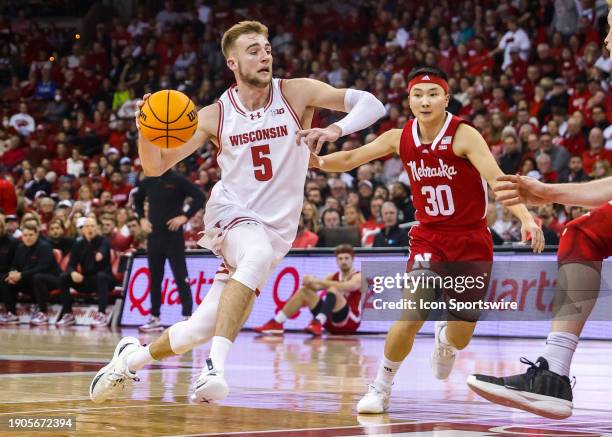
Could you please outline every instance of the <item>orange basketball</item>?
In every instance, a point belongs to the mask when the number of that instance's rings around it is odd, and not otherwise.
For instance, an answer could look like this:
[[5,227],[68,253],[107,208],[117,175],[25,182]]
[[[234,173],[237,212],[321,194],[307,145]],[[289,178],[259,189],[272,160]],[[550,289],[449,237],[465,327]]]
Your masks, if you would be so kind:
[[197,111],[194,104],[187,95],[175,90],[162,90],[151,95],[140,110],[139,120],[140,130],[144,137],[158,147],[163,148],[172,148],[179,147],[189,140],[195,132],[198,124]]

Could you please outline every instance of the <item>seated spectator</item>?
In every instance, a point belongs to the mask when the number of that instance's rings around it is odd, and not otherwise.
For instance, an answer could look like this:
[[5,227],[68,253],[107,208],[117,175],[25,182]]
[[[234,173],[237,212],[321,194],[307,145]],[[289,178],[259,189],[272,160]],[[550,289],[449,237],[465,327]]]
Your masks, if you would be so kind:
[[33,221],[28,221],[22,227],[22,242],[17,246],[9,272],[0,282],[0,293],[7,309],[7,314],[1,321],[5,324],[12,324],[20,322],[16,311],[16,300],[18,292],[33,293],[37,308],[36,312],[30,322],[34,325],[48,325],[48,290],[57,288],[59,284],[57,278],[61,272],[50,245],[39,237],[39,230]]
[[25,137],[27,137],[35,131],[36,125],[35,120],[28,112],[28,108],[26,103],[20,103],[19,108],[19,112],[11,116],[9,120],[9,126],[13,128],[17,133]]
[[385,201],[384,197],[374,196],[370,202],[370,218],[363,223],[360,227],[360,234],[362,238],[362,247],[370,247],[373,245],[376,232],[384,227],[381,212],[381,208]]
[[339,210],[334,208],[330,208],[323,211],[321,216],[322,226],[318,232],[318,238],[317,247],[328,247],[327,243],[325,240],[325,235],[324,230],[334,229],[340,227],[341,223],[341,216]]
[[612,150],[608,150],[604,149],[604,140],[603,133],[600,128],[594,127],[589,133],[589,146],[587,151],[582,154],[583,160],[583,169],[588,174],[592,173],[595,162],[599,160],[605,160],[612,163]]
[[594,179],[602,179],[612,175],[612,170],[610,164],[608,160],[597,160],[593,166],[593,170],[590,176]]
[[292,248],[298,248],[305,249],[313,247],[316,247],[319,237],[313,232],[312,232],[305,227],[304,218],[303,212],[300,216],[296,237],[292,245]]
[[552,168],[552,162],[550,156],[546,153],[541,153],[536,157],[537,169],[540,174],[540,180],[547,183],[555,183],[557,180],[557,174]]
[[557,173],[563,169],[566,168],[569,161],[570,155],[565,147],[553,144],[551,135],[547,133],[540,134],[539,149],[539,153],[546,153],[550,156],[551,160],[551,166],[553,170]]
[[503,151],[499,159],[499,164],[502,171],[506,174],[514,174],[518,171],[519,165],[521,158],[521,151],[517,139],[514,135],[506,135],[503,140]]
[[405,223],[415,221],[415,209],[409,194],[410,192],[408,186],[400,182],[395,182],[391,187],[391,201],[395,204],[398,209],[398,223]]
[[570,158],[568,166],[559,173],[558,181],[559,183],[576,182],[582,182],[589,181],[591,178],[584,172],[583,167],[583,163],[581,155],[574,155]]
[[505,242],[520,241],[520,227],[517,221],[508,209],[504,207],[502,210],[501,214],[497,214],[497,220],[491,227],[503,240]]
[[351,204],[347,204],[344,208],[344,212],[343,221],[344,226],[355,227],[360,228],[365,221],[365,219],[358,205]]
[[44,167],[40,166],[36,168],[32,182],[28,187],[25,192],[26,197],[31,200],[34,200],[36,195],[39,193],[46,196],[50,195],[52,190],[52,186],[46,178],[46,171]]
[[114,283],[110,259],[110,246],[103,236],[97,235],[97,221],[92,218],[81,218],[79,224],[81,228],[82,238],[76,242],[70,255],[70,259],[66,271],[59,277],[62,305],[62,317],[56,324],[62,327],[74,324],[75,320],[72,310],[72,300],[70,287],[80,291],[95,291],[98,297],[98,310],[92,323],[92,327],[105,327],[108,323],[106,308],[108,304],[108,299]]
[[[4,281],[10,270],[16,249],[19,243],[19,241],[12,236],[7,230],[4,214],[0,213],[0,281]],[[0,318],[0,325],[4,317],[3,314]]]
[[316,206],[312,203],[308,201],[304,201],[302,212],[304,219],[305,228],[312,232],[317,233],[320,227],[320,223],[318,210]]
[[382,206],[381,210],[384,227],[374,238],[374,247],[403,247],[408,246],[409,240],[407,230],[399,228],[398,223],[398,210],[396,206],[393,202],[387,201]]
[[116,226],[116,220],[114,216],[110,214],[103,214],[100,218],[101,234],[106,240],[112,249],[118,252],[127,252],[133,247],[133,240],[131,236],[129,237],[123,236]]
[[66,232],[65,229],[64,224],[61,219],[57,218],[53,218],[48,225],[47,240],[53,249],[57,249],[61,251],[63,257],[69,254],[73,246],[75,241],[73,238],[65,236]]
[[541,222],[541,226],[544,234],[546,244],[554,245],[558,245],[559,241],[559,237],[565,226],[559,222],[555,214],[552,203],[546,205],[542,205],[537,208],[537,214],[534,216]]

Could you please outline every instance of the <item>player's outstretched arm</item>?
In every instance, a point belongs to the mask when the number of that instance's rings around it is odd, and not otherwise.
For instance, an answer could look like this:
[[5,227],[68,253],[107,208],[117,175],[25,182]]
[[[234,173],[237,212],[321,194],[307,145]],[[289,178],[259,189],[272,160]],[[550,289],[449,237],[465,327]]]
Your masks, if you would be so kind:
[[[212,136],[216,135],[216,130],[220,114],[217,103],[203,108],[198,113],[198,127],[192,138],[180,147],[165,149],[157,147],[145,138],[139,132],[138,143],[138,151],[143,171],[146,176],[160,176],[179,162],[192,154],[208,141]],[[146,94],[138,104],[139,109],[135,114],[136,124],[139,129],[138,121],[140,113],[140,109],[150,94]]]
[[[485,179],[493,190],[501,183],[496,180],[503,174],[482,135],[474,128],[466,124],[459,125],[459,127],[455,136],[456,140],[456,145],[452,147],[457,156],[462,156],[468,159]],[[531,234],[532,246],[534,253],[539,253],[544,249],[545,242],[542,230],[535,222],[532,216],[524,205],[519,203],[508,207],[512,214],[518,218],[521,222],[521,230],[522,240],[526,242],[528,234]]]
[[376,159],[393,153],[397,153],[402,133],[402,129],[393,129],[384,133],[371,142],[354,150],[338,152],[323,156],[311,156],[311,166],[329,172],[345,172]]
[[497,178],[499,185],[495,188],[495,192],[500,192],[498,198],[506,207],[520,203],[535,205],[547,203],[555,203],[580,206],[590,208],[597,207],[604,203],[612,200],[612,177],[582,183],[550,184],[543,183],[531,177],[515,175],[504,175]]
[[296,138],[297,144],[304,140],[313,153],[318,154],[324,143],[330,141],[335,141],[341,137],[361,130],[368,127],[386,114],[384,106],[375,96],[368,92],[352,89],[338,89],[318,80],[306,78],[286,80],[285,85],[289,99],[294,106],[301,109],[309,107],[322,108],[348,113],[344,118],[323,129],[315,128],[298,131]]

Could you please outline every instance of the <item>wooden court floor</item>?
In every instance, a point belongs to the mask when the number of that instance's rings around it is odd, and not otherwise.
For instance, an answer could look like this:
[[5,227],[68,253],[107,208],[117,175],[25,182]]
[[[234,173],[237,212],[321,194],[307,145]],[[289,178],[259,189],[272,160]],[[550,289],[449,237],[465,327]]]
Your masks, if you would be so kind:
[[[432,337],[424,336],[417,339],[412,354],[402,367],[397,377],[388,414],[377,416],[358,416],[353,408],[376,371],[384,340],[382,336],[313,339],[305,334],[288,334],[283,338],[258,337],[248,332],[240,334],[228,358],[226,377],[231,388],[230,396],[218,405],[200,405],[189,402],[191,383],[196,379],[208,353],[208,346],[203,346],[186,355],[168,360],[139,372],[140,380],[118,400],[100,405],[92,404],[88,398],[88,385],[95,372],[106,363],[121,335],[136,335],[134,330],[116,332],[74,328],[66,329],[17,327],[0,329],[0,435],[167,436],[191,436],[229,434],[245,436],[355,436],[359,435],[460,437],[467,436],[579,436],[612,435],[612,377],[611,342],[583,341],[575,357],[573,371],[577,379],[574,416],[567,421],[553,421],[489,404],[469,391],[464,383],[467,375],[474,372],[504,374],[523,371],[518,359],[522,355],[534,360],[541,349],[542,340],[519,340],[475,339],[468,350],[461,352],[449,381],[441,382],[432,377],[429,365]],[[9,432],[6,427],[8,419],[14,417],[64,417],[70,415],[76,419],[76,431],[32,432]],[[151,336],[141,336],[141,342],[151,342]]]

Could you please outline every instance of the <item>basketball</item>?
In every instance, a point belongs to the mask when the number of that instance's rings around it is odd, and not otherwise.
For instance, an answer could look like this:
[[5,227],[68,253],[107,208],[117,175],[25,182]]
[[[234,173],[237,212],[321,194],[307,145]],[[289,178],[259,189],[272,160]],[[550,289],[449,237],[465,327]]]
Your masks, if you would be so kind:
[[140,110],[139,123],[142,135],[156,146],[162,148],[172,148],[179,147],[189,140],[194,134],[198,124],[197,111],[194,104],[187,95],[175,90],[162,90],[151,95]]

